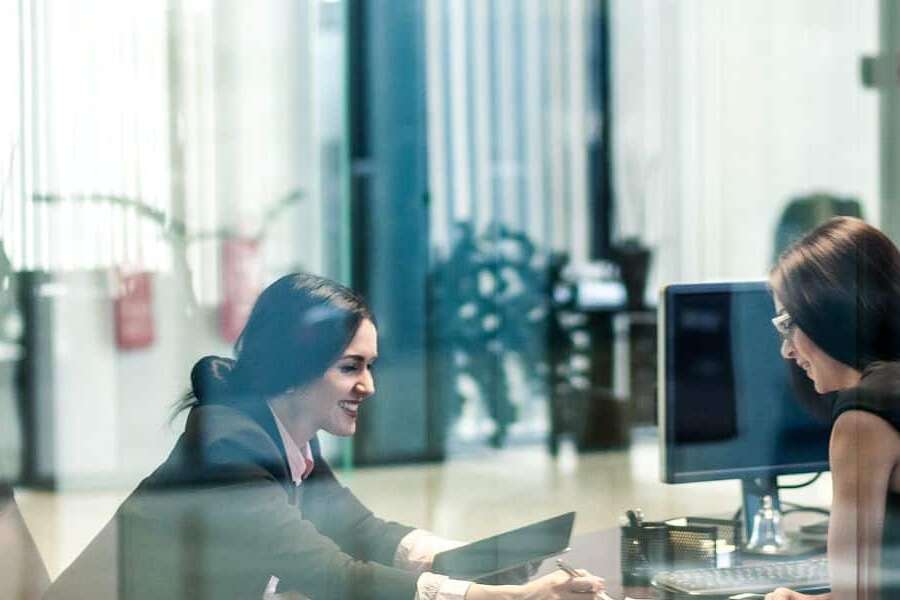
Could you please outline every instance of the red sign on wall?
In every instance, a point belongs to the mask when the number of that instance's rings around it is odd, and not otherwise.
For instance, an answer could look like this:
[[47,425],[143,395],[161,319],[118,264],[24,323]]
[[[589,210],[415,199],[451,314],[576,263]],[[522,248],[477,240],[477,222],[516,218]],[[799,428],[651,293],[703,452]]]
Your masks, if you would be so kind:
[[222,302],[220,310],[220,332],[224,339],[231,343],[237,340],[246,323],[253,306],[261,290],[261,271],[259,255],[259,242],[254,239],[230,239],[224,241],[222,247]]
[[138,349],[150,346],[154,342],[155,332],[153,309],[152,278],[151,273],[145,272],[126,273],[118,273],[119,293],[114,302],[115,332],[117,345],[120,349],[129,350]]

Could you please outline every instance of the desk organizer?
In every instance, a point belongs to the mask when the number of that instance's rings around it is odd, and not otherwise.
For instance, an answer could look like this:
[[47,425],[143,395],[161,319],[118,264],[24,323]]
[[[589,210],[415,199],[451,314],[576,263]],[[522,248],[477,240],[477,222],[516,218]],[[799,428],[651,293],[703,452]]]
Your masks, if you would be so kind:
[[620,550],[620,557],[622,576],[622,582],[624,586],[644,586],[649,585],[653,575],[659,571],[667,569],[671,561],[671,547],[669,541],[669,526],[662,522],[647,522],[638,527],[629,525],[621,527]]
[[[620,556],[623,586],[648,586],[654,574],[659,571],[692,568],[717,567],[717,541],[732,548],[732,554],[741,546],[742,537],[740,522],[726,520],[689,517],[684,525],[676,525],[663,522],[647,522],[637,527],[631,525],[621,526]],[[737,564],[736,554],[730,563]]]

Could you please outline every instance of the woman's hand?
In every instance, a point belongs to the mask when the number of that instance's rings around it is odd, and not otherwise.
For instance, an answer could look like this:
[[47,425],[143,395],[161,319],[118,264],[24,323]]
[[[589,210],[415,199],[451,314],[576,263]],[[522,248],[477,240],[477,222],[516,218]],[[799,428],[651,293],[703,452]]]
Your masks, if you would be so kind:
[[830,599],[831,595],[830,593],[815,595],[804,594],[796,591],[785,588],[777,588],[777,589],[765,595],[765,600],[826,600]]
[[579,570],[580,577],[571,577],[563,571],[559,570],[521,586],[522,594],[515,597],[521,600],[537,600],[541,599],[564,600],[592,600],[597,594],[605,589],[605,581],[601,578],[590,575],[587,571]]
[[523,585],[515,586],[490,586],[479,584],[471,584],[465,600],[487,600],[492,599],[501,600],[593,600],[597,593],[605,589],[605,581],[601,578],[590,575],[587,571],[579,570],[580,577],[571,577],[562,571],[556,571]]

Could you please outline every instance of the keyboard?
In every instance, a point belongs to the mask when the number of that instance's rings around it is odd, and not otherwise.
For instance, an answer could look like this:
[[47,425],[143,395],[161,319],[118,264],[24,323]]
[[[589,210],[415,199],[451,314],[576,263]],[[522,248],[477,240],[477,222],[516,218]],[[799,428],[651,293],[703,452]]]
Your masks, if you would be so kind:
[[703,597],[712,596],[731,596],[744,593],[767,593],[779,587],[803,590],[818,590],[825,591],[829,586],[829,577],[826,558],[821,557],[795,561],[767,563],[727,568],[707,568],[660,572],[653,579],[653,585],[669,593]]

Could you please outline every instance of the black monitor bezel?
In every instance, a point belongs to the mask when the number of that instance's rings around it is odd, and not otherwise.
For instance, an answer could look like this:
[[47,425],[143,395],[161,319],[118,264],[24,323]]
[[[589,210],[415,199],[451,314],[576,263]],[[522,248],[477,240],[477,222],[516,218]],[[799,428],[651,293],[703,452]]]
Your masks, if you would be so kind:
[[721,480],[769,478],[782,475],[824,472],[830,470],[827,458],[823,461],[775,465],[761,465],[756,467],[675,472],[673,461],[668,459],[674,448],[674,419],[668,405],[673,398],[674,377],[669,375],[673,370],[674,358],[670,350],[669,343],[673,335],[674,324],[667,316],[666,312],[673,297],[680,294],[751,292],[764,291],[771,294],[766,281],[743,281],[739,282],[693,283],[670,284],[662,288],[658,308],[658,417],[660,437],[660,478],[665,483],[690,483]]

